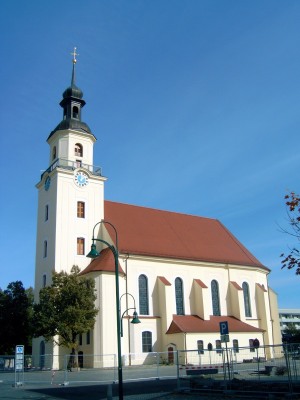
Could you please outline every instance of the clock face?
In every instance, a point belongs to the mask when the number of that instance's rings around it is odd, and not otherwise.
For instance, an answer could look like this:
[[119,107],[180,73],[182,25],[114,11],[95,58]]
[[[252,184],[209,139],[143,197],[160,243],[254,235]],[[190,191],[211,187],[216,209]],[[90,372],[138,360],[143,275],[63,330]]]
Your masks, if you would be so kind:
[[82,187],[86,186],[88,183],[88,177],[84,172],[80,171],[75,174],[75,182],[77,186]]
[[46,191],[48,191],[50,187],[51,180],[52,179],[48,176],[45,181],[44,187]]

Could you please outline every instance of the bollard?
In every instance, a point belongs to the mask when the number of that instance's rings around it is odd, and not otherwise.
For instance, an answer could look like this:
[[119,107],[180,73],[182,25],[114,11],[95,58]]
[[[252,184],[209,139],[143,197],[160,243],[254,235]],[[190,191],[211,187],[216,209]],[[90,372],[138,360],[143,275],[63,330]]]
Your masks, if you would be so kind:
[[108,385],[107,390],[107,400],[112,400],[112,385]]

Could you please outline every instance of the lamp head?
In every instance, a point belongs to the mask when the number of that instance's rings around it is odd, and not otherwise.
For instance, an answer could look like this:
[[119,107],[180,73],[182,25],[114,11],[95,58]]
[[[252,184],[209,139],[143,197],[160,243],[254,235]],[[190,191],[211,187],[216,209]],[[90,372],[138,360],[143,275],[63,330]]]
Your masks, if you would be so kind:
[[99,256],[99,254],[97,250],[96,249],[96,245],[93,243],[91,246],[91,250],[86,256],[86,257],[94,259],[95,258]]
[[141,323],[141,322],[138,317],[138,315],[136,311],[134,311],[133,316],[133,318],[131,322],[132,323],[134,324]]

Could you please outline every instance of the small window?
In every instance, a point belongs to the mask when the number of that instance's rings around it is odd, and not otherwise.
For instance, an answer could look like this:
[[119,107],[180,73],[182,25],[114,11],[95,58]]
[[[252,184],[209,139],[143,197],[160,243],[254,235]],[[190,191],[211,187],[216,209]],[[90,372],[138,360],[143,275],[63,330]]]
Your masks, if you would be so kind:
[[253,342],[254,340],[253,339],[249,339],[249,342],[250,352],[255,352],[255,348]]
[[42,285],[43,288],[47,287],[46,286],[46,274],[43,274]]
[[218,354],[222,353],[221,340],[216,340],[216,350],[217,354]]
[[84,255],[85,253],[85,242],[84,238],[77,238],[77,255]]
[[43,257],[46,258],[47,256],[47,240],[44,241],[43,253]]
[[85,218],[85,203],[81,201],[78,201],[77,204],[77,217],[80,218]]
[[54,161],[56,158],[57,157],[56,146],[54,146],[52,152],[52,160]]
[[239,346],[238,341],[239,340],[235,339],[233,341],[233,350],[235,353],[239,353]]
[[86,344],[89,345],[90,345],[90,330],[88,330],[86,334]]
[[49,207],[47,204],[45,207],[45,221],[48,221],[49,215]]
[[81,144],[77,143],[76,145],[75,143],[75,149],[74,147],[75,152],[75,156],[82,157],[83,155],[83,148]]
[[203,340],[197,340],[197,346],[199,356],[200,354],[204,354],[204,345]]
[[142,352],[145,353],[152,352],[152,333],[149,331],[145,331],[143,332],[142,333]]

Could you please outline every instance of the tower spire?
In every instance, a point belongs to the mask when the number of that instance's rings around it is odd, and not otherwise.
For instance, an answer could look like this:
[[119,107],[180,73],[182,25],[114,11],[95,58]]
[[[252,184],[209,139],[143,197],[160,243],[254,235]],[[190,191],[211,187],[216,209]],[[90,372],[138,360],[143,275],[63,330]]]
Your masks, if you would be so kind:
[[71,54],[73,57],[72,63],[73,63],[72,71],[71,86],[75,85],[75,65],[77,61],[76,56],[80,55],[76,52],[77,48],[78,47],[74,47],[74,49],[72,53]]

